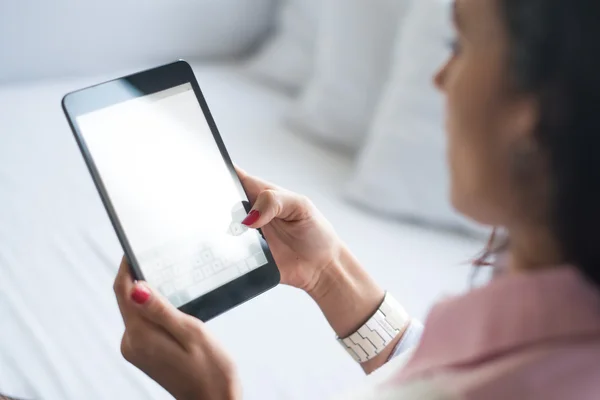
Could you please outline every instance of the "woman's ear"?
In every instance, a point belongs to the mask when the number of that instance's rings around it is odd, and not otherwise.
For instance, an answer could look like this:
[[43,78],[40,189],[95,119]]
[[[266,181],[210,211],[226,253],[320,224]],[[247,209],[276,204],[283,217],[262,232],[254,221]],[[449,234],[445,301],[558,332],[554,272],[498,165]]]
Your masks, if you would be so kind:
[[539,123],[540,114],[539,111],[539,101],[533,96],[524,96],[516,100],[514,106],[511,108],[506,126],[507,126],[507,134],[510,135],[512,140],[522,141],[525,139],[535,140],[534,136]]
[[511,119],[508,123],[510,139],[510,172],[514,183],[518,185],[521,195],[520,202],[524,202],[527,211],[527,217],[536,220],[543,218],[546,213],[545,199],[547,199],[549,186],[547,168],[547,159],[539,142],[537,135],[540,119],[539,102],[531,96],[520,100],[515,108]]
[[502,141],[506,144],[510,154],[511,171],[521,180],[531,176],[537,172],[535,166],[538,165],[539,157],[539,146],[535,135],[538,124],[539,117],[537,101],[532,96],[528,96],[515,100],[504,117],[503,123]]

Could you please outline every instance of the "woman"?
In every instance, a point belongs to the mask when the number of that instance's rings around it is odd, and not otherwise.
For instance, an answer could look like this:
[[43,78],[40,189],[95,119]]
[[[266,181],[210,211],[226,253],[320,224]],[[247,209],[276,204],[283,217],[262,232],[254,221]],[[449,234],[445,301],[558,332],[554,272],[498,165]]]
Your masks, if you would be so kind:
[[[435,77],[435,83],[447,98],[448,157],[451,172],[452,202],[457,210],[481,223],[504,228],[507,237],[502,247],[505,267],[488,285],[437,305],[429,316],[419,345],[406,364],[392,359],[393,374],[387,382],[371,387],[363,399],[600,399],[600,254],[596,237],[600,219],[600,121],[600,3],[594,0],[456,0],[454,16],[457,34],[452,57]],[[239,172],[254,205],[245,224],[263,230],[280,268],[283,283],[305,290],[317,303],[340,338],[350,335],[374,314],[384,299],[385,292],[365,271],[311,203],[305,198]],[[114,286],[126,324],[122,345],[123,355],[179,399],[240,399],[242,392],[230,359],[201,322],[180,313],[144,283],[134,282],[123,264]],[[385,364],[406,335],[404,325],[390,343],[362,366],[368,374]]]

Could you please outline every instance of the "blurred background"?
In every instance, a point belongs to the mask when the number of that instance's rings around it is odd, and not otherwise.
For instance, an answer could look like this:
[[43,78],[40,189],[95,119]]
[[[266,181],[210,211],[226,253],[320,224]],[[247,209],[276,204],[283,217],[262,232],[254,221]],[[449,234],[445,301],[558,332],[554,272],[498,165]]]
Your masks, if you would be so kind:
[[[448,203],[448,180],[445,161],[443,99],[431,84],[432,76],[448,55],[452,35],[449,0],[69,0],[0,0],[0,393],[31,399],[167,399],[169,395],[123,360],[118,350],[123,327],[111,287],[122,252],[60,107],[60,100],[66,92],[179,59],[187,59],[192,65],[232,159],[249,172],[311,197],[366,268],[418,318],[423,319],[434,301],[469,286],[470,261],[481,248],[485,230],[455,214]],[[208,323],[238,363],[247,399],[325,399],[362,377],[362,371],[337,343],[329,326],[307,295],[287,287],[280,287]]]

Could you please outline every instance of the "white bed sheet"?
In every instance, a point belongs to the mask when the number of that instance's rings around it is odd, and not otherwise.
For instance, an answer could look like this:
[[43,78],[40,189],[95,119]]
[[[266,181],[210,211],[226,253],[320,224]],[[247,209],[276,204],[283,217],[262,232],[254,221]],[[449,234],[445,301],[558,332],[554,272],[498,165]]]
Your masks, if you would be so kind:
[[[0,392],[31,399],[63,400],[100,399],[169,399],[169,395],[123,360],[118,350],[123,327],[112,291],[112,282],[122,252],[61,111],[60,100],[65,93],[107,77],[84,79],[34,83],[0,87]],[[375,218],[343,202],[340,193],[351,166],[350,160],[333,155],[288,133],[281,125],[282,116],[293,100],[247,79],[236,65],[195,65],[196,74],[234,161],[249,171],[310,196],[373,275],[398,297],[415,316],[422,318],[433,301],[445,293],[458,291],[467,285],[468,268],[465,262],[478,250],[479,243]],[[326,399],[362,377],[362,372],[335,342],[333,334],[315,305],[303,293],[282,286],[208,323],[237,362],[245,391],[245,399]]]

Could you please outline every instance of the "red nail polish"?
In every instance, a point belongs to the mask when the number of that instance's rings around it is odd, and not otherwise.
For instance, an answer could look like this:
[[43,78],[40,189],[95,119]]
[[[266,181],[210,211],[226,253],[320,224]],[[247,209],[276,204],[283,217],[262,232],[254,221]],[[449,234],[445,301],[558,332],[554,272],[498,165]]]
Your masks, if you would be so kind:
[[242,222],[242,224],[248,226],[252,225],[257,222],[260,217],[260,212],[256,210],[251,210],[249,214],[247,216]]
[[150,292],[147,288],[137,285],[139,286],[136,286],[131,295],[132,300],[138,304],[142,305],[143,304],[147,302],[150,297],[151,293]]

